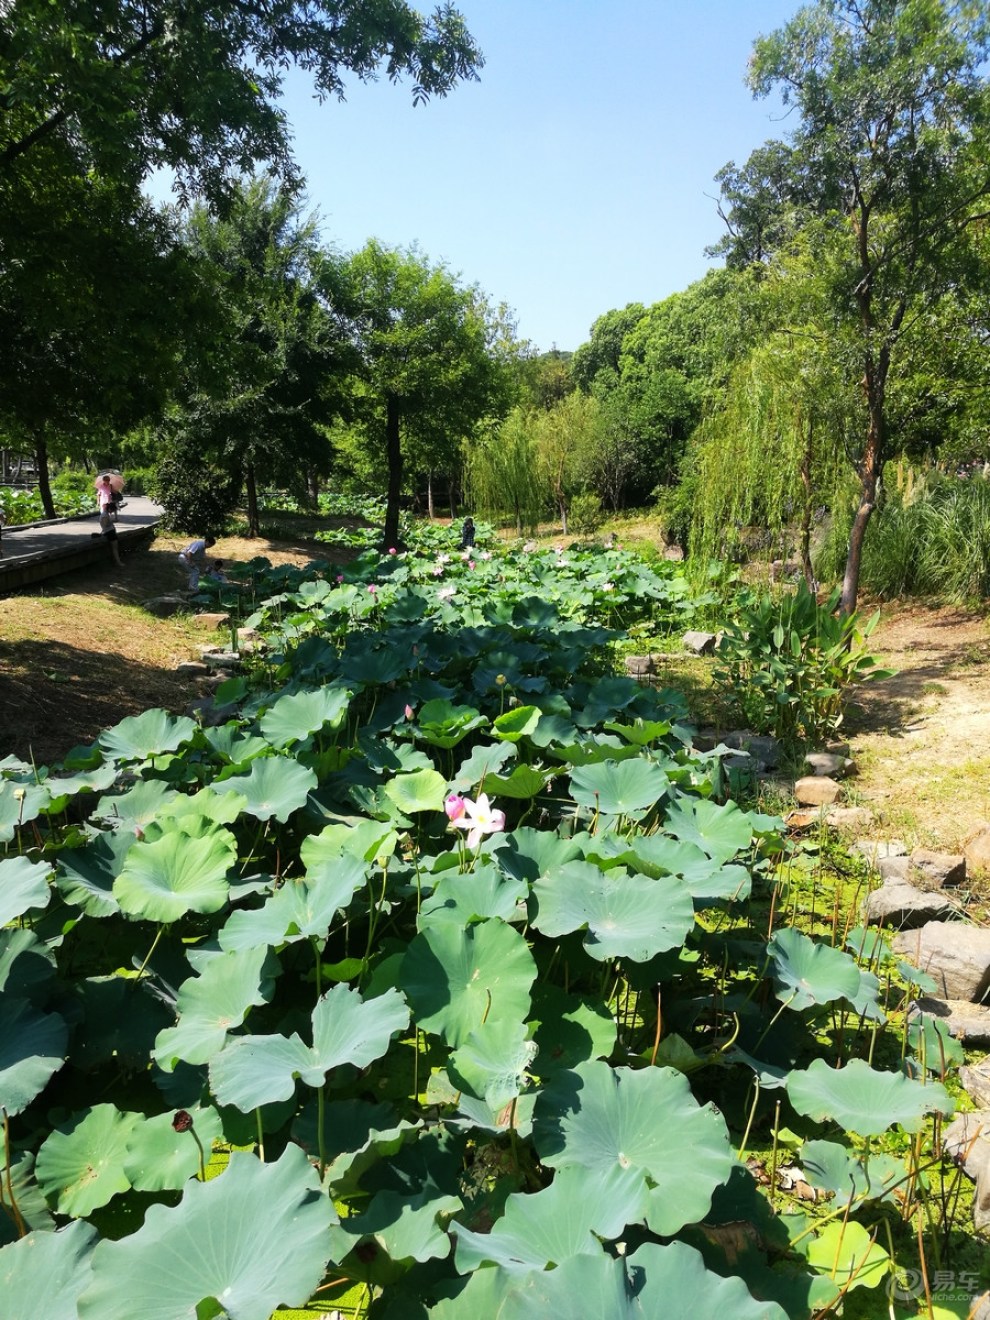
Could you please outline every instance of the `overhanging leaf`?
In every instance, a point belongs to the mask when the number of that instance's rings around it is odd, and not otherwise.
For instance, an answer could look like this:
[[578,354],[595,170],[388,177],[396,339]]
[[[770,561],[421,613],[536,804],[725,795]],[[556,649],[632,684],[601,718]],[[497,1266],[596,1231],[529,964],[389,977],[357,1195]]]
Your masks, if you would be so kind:
[[400,774],[385,784],[384,791],[391,801],[405,814],[413,814],[426,811],[442,811],[446,789],[446,780],[434,769],[427,769],[405,774]]
[[791,1102],[797,1111],[820,1122],[830,1119],[861,1136],[878,1135],[897,1123],[909,1132],[919,1131],[928,1112],[952,1113],[954,1103],[943,1086],[935,1082],[922,1083],[897,1073],[876,1071],[862,1059],[852,1059],[842,1069],[834,1069],[822,1059],[816,1059],[804,1070],[794,1070],[787,1076],[786,1087]]
[[668,791],[670,784],[666,774],[655,762],[638,757],[616,763],[607,761],[578,767],[571,773],[570,792],[575,802],[606,815],[622,815],[634,820],[642,819]]
[[0,1000],[0,1095],[3,1107],[11,1117],[17,1115],[41,1093],[51,1076],[63,1066],[68,1034],[65,1021],[60,1015],[41,1013],[25,1000],[5,995]]
[[767,952],[771,959],[778,996],[786,1006],[798,1011],[844,998],[852,1000],[859,991],[861,980],[860,970],[854,959],[844,952],[813,940],[794,928],[786,927],[775,932],[767,945]]
[[328,726],[334,731],[340,728],[346,718],[348,707],[352,694],[348,688],[326,685],[279,697],[262,718],[259,726],[264,736],[277,748],[283,748],[293,742],[300,741]]
[[0,861],[0,927],[5,926],[33,908],[42,908],[47,905],[50,895],[48,880],[51,870],[46,862],[32,862],[22,855]]
[[178,1024],[159,1033],[152,1056],[163,1070],[171,1072],[179,1059],[191,1064],[204,1064],[222,1048],[229,1031],[241,1025],[250,1007],[262,1004],[271,998],[278,964],[271,950],[265,944],[224,952],[209,959],[199,976],[189,978],[180,987],[176,1004]]
[[106,754],[116,760],[145,760],[158,754],[174,751],[194,736],[197,726],[189,717],[175,717],[160,709],[150,709],[137,716],[128,717],[100,735],[99,744]]
[[38,1182],[59,1213],[81,1218],[109,1202],[113,1196],[129,1190],[131,1184],[124,1170],[130,1134],[140,1121],[139,1114],[122,1114],[113,1104],[100,1104],[75,1117],[70,1125],[51,1134],[39,1149],[35,1170]]
[[0,1296],[3,1300],[3,1320],[78,1320],[77,1300],[91,1279],[91,1255],[97,1235],[92,1226],[77,1220],[58,1232],[34,1232],[0,1251]]
[[187,817],[180,826],[152,841],[141,840],[131,847],[113,887],[113,894],[124,913],[167,924],[190,912],[210,913],[219,910],[227,902],[228,888],[227,873],[238,857],[235,837],[225,828],[208,828],[194,831]]
[[310,792],[317,787],[317,775],[310,769],[287,756],[258,758],[252,762],[250,771],[246,775],[229,777],[216,786],[216,791],[232,790],[243,795],[247,801],[246,811],[260,820],[275,819],[282,823],[286,822],[291,814],[304,805]]

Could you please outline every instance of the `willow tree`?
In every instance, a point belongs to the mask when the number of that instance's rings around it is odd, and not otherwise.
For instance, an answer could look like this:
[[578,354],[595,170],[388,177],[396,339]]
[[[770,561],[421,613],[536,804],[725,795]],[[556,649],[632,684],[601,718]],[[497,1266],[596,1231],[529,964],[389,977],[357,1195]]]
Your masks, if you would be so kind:
[[697,494],[692,531],[692,551],[703,559],[726,553],[730,530],[755,523],[767,528],[775,542],[785,542],[788,528],[797,522],[801,565],[810,589],[816,588],[810,548],[813,511],[837,490],[845,467],[846,443],[855,418],[855,402],[844,392],[840,367],[817,336],[778,331],[737,366],[731,377],[724,404],[707,418],[698,432],[695,453]]
[[537,477],[534,441],[533,412],[517,405],[500,425],[491,427],[466,448],[466,484],[469,501],[479,513],[496,520],[511,519],[520,537],[526,527],[534,529],[539,520],[541,509],[541,492]]

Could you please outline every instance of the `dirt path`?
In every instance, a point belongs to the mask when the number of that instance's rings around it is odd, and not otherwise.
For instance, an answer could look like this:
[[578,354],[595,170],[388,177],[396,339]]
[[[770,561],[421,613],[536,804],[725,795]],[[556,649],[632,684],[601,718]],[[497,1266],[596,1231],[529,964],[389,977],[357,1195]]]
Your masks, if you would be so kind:
[[871,639],[871,648],[884,667],[897,669],[894,677],[861,689],[845,728],[860,775],[850,785],[852,797],[876,811],[876,837],[900,837],[908,844],[954,850],[981,824],[990,820],[990,632],[985,614],[950,608],[932,610],[913,606],[890,610]]

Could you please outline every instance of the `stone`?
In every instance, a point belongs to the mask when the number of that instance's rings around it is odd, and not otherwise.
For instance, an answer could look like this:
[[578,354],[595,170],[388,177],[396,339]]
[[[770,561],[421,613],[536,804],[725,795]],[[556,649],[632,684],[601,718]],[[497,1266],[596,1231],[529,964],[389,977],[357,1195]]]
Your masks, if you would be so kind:
[[801,832],[821,823],[822,816],[820,810],[804,809],[798,809],[790,810],[784,818],[785,824],[791,832]]
[[843,787],[833,779],[826,776],[812,775],[797,780],[794,786],[794,795],[798,803],[802,805],[815,806],[832,805],[842,797]]
[[954,910],[951,903],[941,894],[923,892],[906,883],[895,880],[889,880],[867,896],[862,908],[864,920],[869,924],[882,924],[890,928],[905,929],[915,928],[935,919],[950,915]]
[[191,622],[198,628],[215,630],[230,624],[230,613],[212,612],[195,613]]
[[685,553],[681,546],[675,545],[667,545],[664,549],[662,558],[666,561],[673,562],[682,562],[685,558]]
[[161,618],[171,617],[178,613],[188,611],[189,607],[187,600],[183,597],[172,595],[168,595],[146,599],[142,604],[142,608],[156,617]]
[[725,734],[722,740],[726,746],[746,752],[765,769],[776,768],[780,760],[780,745],[777,739],[769,735],[762,735],[745,729],[732,731]]
[[850,851],[859,854],[870,866],[877,867],[881,859],[898,856],[907,856],[907,847],[901,840],[878,841],[862,839],[851,845]]
[[969,869],[977,873],[985,873],[990,871],[990,825],[984,825],[965,842],[963,851]]
[[200,647],[203,661],[210,667],[220,667],[226,669],[237,669],[242,665],[241,657],[237,652],[224,651],[211,647]]
[[941,853],[922,849],[917,849],[910,855],[908,877],[911,883],[922,889],[937,890],[947,886],[957,886],[966,879],[966,858],[962,855]]
[[237,636],[240,642],[257,642],[261,640],[261,633],[256,629],[249,627],[239,627],[237,630]]
[[942,999],[932,996],[920,998],[912,1004],[909,1016],[917,1012],[927,1014],[943,1021],[950,1035],[969,1046],[990,1044],[990,1008],[967,1001]]
[[875,867],[884,881],[898,881],[902,883],[911,884],[909,875],[910,865],[910,859],[904,855],[880,857]]
[[869,828],[873,825],[875,817],[873,812],[868,807],[834,807],[826,814],[826,823],[832,828],[841,833],[852,833]]
[[719,744],[720,739],[716,731],[712,729],[702,729],[695,732],[692,737],[692,746],[695,751],[701,753],[706,753],[711,751]]
[[210,667],[204,663],[195,661],[186,661],[178,664],[175,669],[175,673],[181,676],[194,677],[202,677],[210,674]]
[[974,1065],[962,1065],[959,1070],[959,1080],[964,1089],[978,1107],[985,1108],[990,1107],[990,1055]]
[[849,757],[830,752],[820,751],[806,754],[804,759],[805,765],[813,776],[830,777],[836,779],[851,775],[856,772],[855,764]]
[[652,656],[648,655],[642,656],[633,655],[625,657],[624,663],[627,674],[633,677],[643,677],[655,673],[655,664]]
[[958,1115],[943,1132],[942,1148],[975,1184],[973,1204],[974,1225],[978,1232],[990,1228],[990,1110],[983,1109]]
[[714,652],[716,645],[716,635],[695,630],[689,630],[682,636],[682,644],[684,648],[698,655],[708,655]]
[[977,928],[958,921],[947,922],[932,920],[917,930],[907,931],[896,936],[892,947],[936,980],[938,997],[979,1002],[990,987],[990,930]]

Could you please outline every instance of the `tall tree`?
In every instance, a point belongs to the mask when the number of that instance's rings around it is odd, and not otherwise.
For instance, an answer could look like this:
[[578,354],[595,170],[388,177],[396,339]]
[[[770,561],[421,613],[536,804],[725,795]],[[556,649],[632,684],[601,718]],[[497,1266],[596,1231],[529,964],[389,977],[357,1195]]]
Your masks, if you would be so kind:
[[504,365],[494,350],[485,301],[476,289],[460,287],[443,265],[432,266],[419,252],[390,249],[373,240],[350,259],[351,296],[355,307],[355,343],[361,361],[360,388],[365,392],[364,423],[369,443],[383,446],[387,459],[388,477],[384,544],[397,544],[399,512],[405,472],[403,433],[413,438],[413,444],[441,447],[467,439],[481,419],[506,406]]
[[[988,10],[976,0],[817,0],[779,31],[757,40],[748,78],[756,95],[776,88],[800,116],[785,153],[773,151],[774,173],[789,172],[788,186],[774,185],[798,221],[828,295],[827,332],[848,379],[859,383],[863,414],[862,439],[855,457],[859,491],[842,588],[842,609],[849,613],[856,605],[863,542],[890,444],[888,391],[910,336],[923,334],[927,318],[943,299],[956,296],[971,274],[968,229],[986,217],[990,178],[987,162],[988,92],[982,66],[988,52]],[[731,235],[751,232],[742,209],[770,189],[758,160],[749,175],[735,176],[728,208]],[[729,254],[743,251],[730,241]]]

